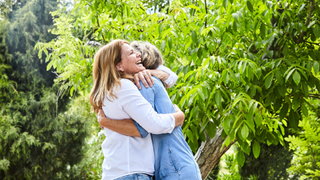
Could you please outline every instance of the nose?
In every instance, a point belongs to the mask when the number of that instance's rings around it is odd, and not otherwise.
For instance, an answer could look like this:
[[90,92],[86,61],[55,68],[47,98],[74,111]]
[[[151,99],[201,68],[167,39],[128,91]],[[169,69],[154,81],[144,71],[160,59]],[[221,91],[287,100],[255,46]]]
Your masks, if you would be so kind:
[[136,51],[136,57],[139,58],[141,57],[141,53],[138,51]]

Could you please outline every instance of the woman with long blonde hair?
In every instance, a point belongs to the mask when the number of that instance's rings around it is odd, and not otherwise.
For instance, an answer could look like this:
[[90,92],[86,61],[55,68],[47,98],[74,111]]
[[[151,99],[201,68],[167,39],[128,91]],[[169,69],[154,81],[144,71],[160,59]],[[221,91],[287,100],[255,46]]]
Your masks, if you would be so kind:
[[[96,113],[101,107],[107,118],[119,120],[124,119],[133,119],[149,132],[156,134],[165,133],[171,133],[177,125],[183,124],[184,114],[176,107],[176,112],[168,114],[159,114],[155,112],[150,104],[143,97],[133,82],[133,78],[134,74],[145,69],[141,63],[141,56],[140,52],[135,52],[128,42],[123,40],[115,40],[99,49],[94,58],[93,73],[94,84],[90,96],[90,103]],[[154,174],[154,157],[151,136],[149,135],[145,138],[126,136],[105,128],[104,133],[106,137],[102,145],[103,154],[105,158],[102,167],[103,171],[102,180],[116,179],[118,180],[129,179],[151,179]]]

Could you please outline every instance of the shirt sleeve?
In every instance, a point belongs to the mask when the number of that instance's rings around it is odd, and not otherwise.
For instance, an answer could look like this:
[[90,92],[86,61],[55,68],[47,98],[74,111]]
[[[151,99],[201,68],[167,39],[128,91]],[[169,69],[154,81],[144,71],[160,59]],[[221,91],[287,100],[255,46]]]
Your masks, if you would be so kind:
[[[170,133],[173,131],[175,124],[175,120],[172,114],[159,114],[155,112],[152,106],[141,94],[135,85],[131,81],[127,80],[121,80],[121,89],[117,95],[118,99],[121,103],[121,106],[126,113],[147,131],[147,132],[155,134]],[[145,91],[149,99],[154,100],[154,90],[151,88],[146,88]]]
[[142,138],[148,137],[147,136],[149,133],[142,127],[134,120],[133,121],[141,137]]
[[156,69],[161,70],[169,74],[169,75],[168,79],[164,81],[168,86],[169,89],[171,87],[177,82],[178,76],[168,68],[162,65],[161,65]]

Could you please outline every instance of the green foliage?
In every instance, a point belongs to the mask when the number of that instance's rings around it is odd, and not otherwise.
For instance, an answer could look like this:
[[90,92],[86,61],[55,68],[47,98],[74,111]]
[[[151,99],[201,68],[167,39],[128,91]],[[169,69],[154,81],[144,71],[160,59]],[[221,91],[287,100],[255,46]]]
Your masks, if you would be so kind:
[[86,138],[93,123],[87,117],[83,117],[80,110],[69,107],[70,111],[64,112],[67,107],[68,97],[61,98],[61,94],[55,86],[52,86],[55,74],[46,71],[47,64],[40,58],[38,58],[38,52],[34,50],[34,46],[37,41],[47,42],[51,40],[54,36],[47,31],[52,26],[52,18],[49,12],[54,11],[57,7],[57,2],[50,0],[28,0],[26,1],[20,1],[12,6],[12,11],[2,19],[0,21],[9,26],[0,26],[0,89],[1,93],[0,98],[0,179],[78,179],[82,177],[87,167],[83,165],[83,159],[88,159]]
[[[310,116],[304,117],[302,121],[300,121],[299,125],[302,129],[299,135],[295,136],[290,136],[284,139],[289,142],[289,148],[295,151],[294,156],[292,161],[292,165],[289,169],[289,172],[300,176],[300,179],[319,179],[320,177],[320,134],[320,124],[319,117],[317,117],[315,113],[310,113]],[[320,104],[317,102],[312,102],[315,104]]]
[[45,93],[38,101],[30,93],[25,93],[17,102],[9,104],[1,108],[0,114],[1,118],[0,125],[1,134],[0,139],[0,155],[2,159],[0,163],[0,175],[1,179],[42,179],[45,177],[50,177],[50,179],[59,179],[63,178],[72,179],[72,167],[82,160],[81,154],[85,152],[84,139],[87,135],[87,129],[83,127],[88,126],[86,121],[80,116],[76,114],[67,115],[62,113],[56,114],[56,102],[57,98],[54,93],[47,91],[41,91]]
[[88,97],[81,94],[79,96],[71,101],[67,112],[66,112],[69,116],[76,114],[82,119],[86,121],[86,126],[90,126],[89,129],[90,136],[86,138],[85,142],[83,142],[82,148],[86,148],[86,152],[82,154],[83,158],[79,163],[74,166],[73,174],[78,175],[85,179],[101,179],[101,175],[102,171],[101,167],[104,158],[101,149],[101,145],[105,138],[102,130],[101,130],[96,117],[91,111],[91,105],[87,103]]
[[55,36],[48,32],[48,31],[53,23],[52,18],[49,12],[57,9],[57,0],[28,0],[17,3],[13,6],[13,10],[9,16],[9,24],[6,36],[6,45],[11,58],[10,64],[14,73],[9,73],[9,77],[17,83],[20,84],[17,88],[18,91],[27,91],[34,90],[34,94],[40,93],[36,90],[43,86],[50,87],[53,85],[54,74],[46,71],[46,64],[41,61],[43,60],[38,58],[38,52],[34,50],[34,46],[38,41],[42,41],[46,42],[52,40]]
[[[10,71],[11,67],[9,63],[9,60],[6,46],[5,45],[5,36],[6,30],[3,26],[1,27],[0,28],[0,93],[1,91],[0,98],[0,105],[2,105],[11,100],[8,95],[9,94],[14,94],[18,92],[15,89],[15,82],[9,79],[7,72]],[[7,20],[5,19],[1,20],[0,19],[0,23],[7,24]]]
[[239,167],[237,159],[236,161],[236,156],[233,154],[224,154],[222,158],[222,161],[225,162],[225,168],[227,171],[227,173],[220,172],[218,178],[218,180],[230,180],[228,179],[236,180],[240,180],[244,179],[240,176],[239,171]]
[[269,146],[265,144],[261,144],[261,151],[259,157],[257,158],[252,154],[244,156],[246,160],[244,164],[239,170],[240,175],[245,179],[254,176],[258,179],[269,180],[278,180],[295,179],[291,176],[289,179],[289,174],[287,170],[291,165],[291,161],[294,153],[287,148],[279,144],[277,145],[271,145]]
[[159,13],[149,14],[141,1],[116,1],[83,0],[74,2],[74,8],[66,14],[65,9],[55,12],[55,28],[51,32],[59,37],[48,43],[38,43],[36,47],[48,55],[46,59],[49,63],[48,68],[55,67],[59,76],[58,81],[65,82],[64,90],[70,89],[71,95],[76,91],[80,91],[87,95],[92,85],[92,69],[93,55],[97,48],[88,46],[85,42],[93,40],[105,44],[114,39],[141,40],[151,42],[161,49],[166,60],[166,65],[175,71],[179,76],[178,84],[169,91],[172,101],[180,106],[186,114],[186,121],[183,128],[192,151],[196,152],[199,146],[197,139],[205,140],[204,129],[212,139],[217,128],[223,127],[225,140],[224,145],[228,146],[230,142],[237,140],[241,150],[237,156],[240,165],[244,164],[244,153],[250,155],[252,147],[255,158],[259,156],[259,147],[257,143],[265,143],[269,145],[284,145],[283,136],[285,132],[285,127],[297,128],[301,117],[301,111],[306,114],[306,107],[314,108],[306,100],[306,98],[315,98],[311,93],[319,93],[320,87],[319,74],[319,18],[320,10],[319,3],[312,1],[294,1],[236,0],[230,1],[222,0],[208,1],[174,0]]

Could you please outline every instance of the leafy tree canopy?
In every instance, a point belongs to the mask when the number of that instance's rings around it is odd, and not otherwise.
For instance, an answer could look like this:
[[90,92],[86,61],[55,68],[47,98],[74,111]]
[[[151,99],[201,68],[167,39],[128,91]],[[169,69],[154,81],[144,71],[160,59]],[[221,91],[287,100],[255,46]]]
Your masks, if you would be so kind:
[[185,111],[186,119],[183,129],[187,137],[192,150],[196,152],[199,146],[198,139],[205,141],[205,131],[212,139],[216,132],[217,128],[223,128],[224,145],[228,146],[232,142],[237,141],[241,148],[236,157],[241,167],[244,163],[245,159],[244,153],[248,154],[253,153],[256,158],[260,155],[260,142],[269,145],[284,144],[285,127],[297,128],[302,115],[308,116],[308,110],[315,108],[306,100],[319,98],[320,83],[319,78],[319,63],[320,57],[319,48],[320,26],[319,22],[320,7],[319,0],[274,0],[270,1],[262,0],[207,0],[203,1],[181,0],[170,1],[170,5],[163,8],[160,12],[149,14],[142,1],[125,1],[75,0],[71,11],[65,14],[66,9],[54,12],[53,15],[59,17],[54,20],[55,27],[51,32],[58,37],[49,43],[38,43],[36,47],[47,55],[48,68],[56,68],[59,75],[58,81],[65,82],[61,89],[69,90],[72,95],[76,91],[82,91],[85,95],[90,91],[92,84],[92,72],[93,56],[97,49],[87,44],[88,41],[96,41],[105,44],[114,39],[120,39],[149,41],[161,49],[166,60],[166,65],[174,70],[180,76],[177,85],[169,92],[173,102],[179,105]]
[[[290,136],[284,139],[290,143],[290,149],[294,150],[295,152],[292,165],[289,169],[290,173],[300,176],[300,179],[319,179],[320,177],[320,126],[319,116],[315,112],[311,112],[308,117],[303,117],[303,121],[300,121],[299,125],[303,130],[298,134],[300,135]],[[314,101],[310,103],[317,105],[319,107],[319,101]]]
[[[57,86],[52,87],[55,74],[46,71],[46,64],[42,59],[38,58],[38,52],[33,49],[38,40],[45,42],[49,41],[55,36],[47,31],[52,25],[52,18],[49,12],[57,9],[57,2],[52,0],[28,0],[14,4],[7,15],[3,15],[4,19],[0,19],[0,91],[0,129],[1,133],[0,138],[0,179],[78,179],[82,176],[81,172],[78,168],[78,163],[84,158],[84,154],[86,150],[85,140],[89,130],[88,120],[75,111],[63,112],[67,107],[66,103],[67,97],[58,101],[60,95]],[[2,22],[9,26],[3,26]]]

